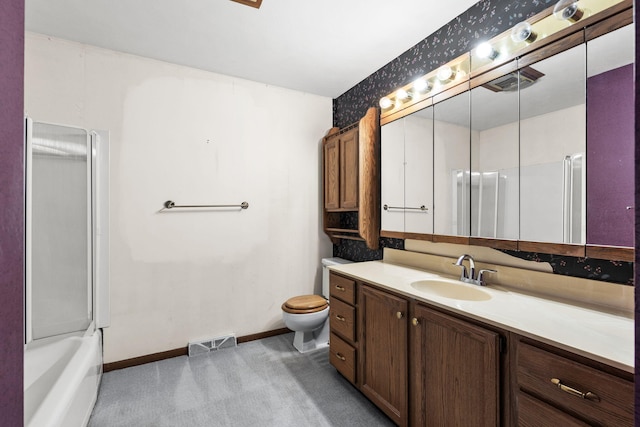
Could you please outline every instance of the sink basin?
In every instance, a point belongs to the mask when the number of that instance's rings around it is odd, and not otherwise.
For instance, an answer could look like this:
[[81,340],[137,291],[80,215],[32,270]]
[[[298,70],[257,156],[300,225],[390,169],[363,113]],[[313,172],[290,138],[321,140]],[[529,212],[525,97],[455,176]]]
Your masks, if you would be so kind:
[[491,295],[475,285],[467,285],[454,281],[448,281],[433,279],[428,280],[422,280],[411,283],[411,286],[415,289],[422,292],[428,293],[442,297],[459,300],[478,301],[485,301],[491,299]]

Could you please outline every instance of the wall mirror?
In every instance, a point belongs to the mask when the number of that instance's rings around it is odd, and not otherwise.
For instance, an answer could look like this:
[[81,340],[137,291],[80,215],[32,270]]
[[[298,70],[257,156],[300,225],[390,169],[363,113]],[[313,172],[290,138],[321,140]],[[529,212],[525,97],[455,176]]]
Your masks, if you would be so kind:
[[[468,88],[463,84],[430,98],[434,105],[382,126],[382,180],[392,183],[383,194],[382,204],[402,207],[397,222],[383,221],[383,230],[397,231],[392,237],[423,238],[456,243],[469,243],[499,248],[626,261],[633,261],[634,219],[634,107],[633,103],[634,29],[630,12],[625,12],[579,30],[554,43],[471,79]],[[424,216],[408,209],[422,207],[430,213]]]
[[[471,112],[471,236],[476,237],[500,239],[517,240],[519,236],[519,125],[518,109],[519,71],[514,71],[474,87],[470,92]],[[515,63],[508,68],[515,69]]]
[[468,237],[470,233],[470,174],[471,170],[470,129],[470,93],[466,91],[434,105],[434,164],[433,168],[434,180],[434,233],[438,235],[463,236]]
[[523,69],[536,76],[532,83],[520,89],[520,239],[526,241],[575,244],[584,244],[586,229],[586,136],[585,93],[586,47],[582,44],[533,64]]
[[381,217],[382,229],[388,231],[424,234],[433,234],[433,107],[427,107],[401,119],[384,125],[381,130],[382,175],[381,190],[382,212]]
[[634,92],[633,74],[635,25],[626,26],[587,42],[587,171],[587,244],[634,247]]

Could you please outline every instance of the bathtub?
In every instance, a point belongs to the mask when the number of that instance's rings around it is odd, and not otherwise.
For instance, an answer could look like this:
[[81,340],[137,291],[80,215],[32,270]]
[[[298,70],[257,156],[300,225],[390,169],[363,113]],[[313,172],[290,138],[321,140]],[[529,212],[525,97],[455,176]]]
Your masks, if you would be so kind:
[[101,331],[71,334],[34,341],[26,346],[24,357],[24,425],[28,427],[65,427],[86,426],[95,403],[102,372],[102,346]]

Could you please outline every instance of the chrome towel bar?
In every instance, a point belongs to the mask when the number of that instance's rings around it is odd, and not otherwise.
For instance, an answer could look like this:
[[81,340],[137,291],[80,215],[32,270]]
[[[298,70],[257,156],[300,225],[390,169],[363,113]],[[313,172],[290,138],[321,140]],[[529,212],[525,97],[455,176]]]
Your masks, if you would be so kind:
[[424,211],[424,212],[428,211],[428,208],[423,205],[419,207],[398,207],[388,206],[386,203],[383,207],[384,210],[394,209],[409,210],[415,210]]
[[238,207],[242,209],[248,209],[249,205],[246,201],[238,205],[176,205],[174,201],[169,200],[164,203],[164,209],[183,208],[229,208]]

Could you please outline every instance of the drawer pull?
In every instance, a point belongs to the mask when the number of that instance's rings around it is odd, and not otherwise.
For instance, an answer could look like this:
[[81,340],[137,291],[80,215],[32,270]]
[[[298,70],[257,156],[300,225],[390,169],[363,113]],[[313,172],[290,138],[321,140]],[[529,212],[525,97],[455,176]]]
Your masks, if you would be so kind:
[[412,325],[414,326],[418,326],[420,323],[419,319],[414,317],[412,320]]
[[589,391],[585,393],[578,390],[574,388],[562,384],[560,380],[556,378],[551,378],[551,382],[555,385],[561,390],[572,395],[585,399],[593,401],[600,401],[599,396]]
[[341,360],[344,361],[346,361],[346,357],[341,354],[342,353],[336,352],[336,357]]
[[346,318],[345,317],[340,315],[337,315],[335,316],[337,320],[344,322],[346,321]]
[[339,285],[335,285],[335,288],[340,291],[344,292],[345,290],[345,288],[344,287]]
[[397,319],[402,319],[404,317],[404,313],[400,311],[399,310],[396,314]]

